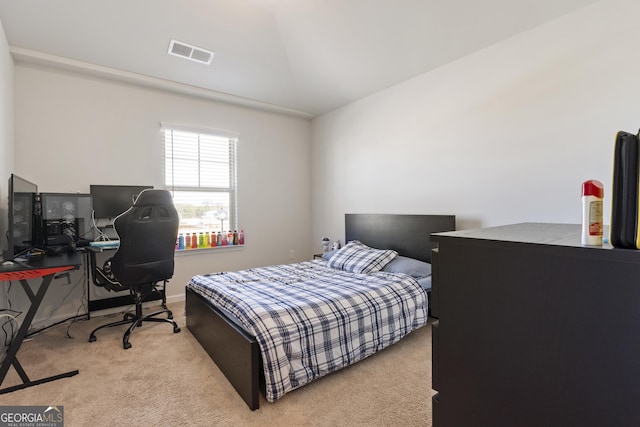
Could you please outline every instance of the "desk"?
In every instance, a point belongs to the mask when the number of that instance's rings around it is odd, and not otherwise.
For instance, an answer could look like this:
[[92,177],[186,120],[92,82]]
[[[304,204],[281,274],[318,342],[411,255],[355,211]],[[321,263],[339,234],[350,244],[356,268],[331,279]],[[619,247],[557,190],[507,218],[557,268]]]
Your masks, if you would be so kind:
[[[20,264],[14,263],[0,266],[0,281],[19,281],[31,302],[29,309],[16,335],[12,341],[5,359],[0,366],[0,386],[4,380],[11,365],[19,375],[23,383],[18,385],[0,389],[0,394],[6,393],[78,374],[78,370],[68,372],[36,380],[31,380],[23,369],[16,356],[36,314],[56,273],[80,268],[83,257],[79,254],[62,254],[54,256],[42,256],[34,257]],[[29,279],[42,279],[36,293],[32,290]]]

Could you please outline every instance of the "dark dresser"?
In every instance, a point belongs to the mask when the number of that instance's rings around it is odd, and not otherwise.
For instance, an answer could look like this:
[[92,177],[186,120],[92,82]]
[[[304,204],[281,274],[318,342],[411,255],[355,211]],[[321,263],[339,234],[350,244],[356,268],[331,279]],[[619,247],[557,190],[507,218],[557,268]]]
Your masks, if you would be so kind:
[[439,319],[433,323],[432,388],[438,393],[433,396],[433,418],[435,427],[465,426],[640,426],[640,251],[615,249],[608,245],[596,247],[580,246],[581,225],[525,223],[491,228],[433,234],[431,239],[438,245],[433,254],[432,316]]

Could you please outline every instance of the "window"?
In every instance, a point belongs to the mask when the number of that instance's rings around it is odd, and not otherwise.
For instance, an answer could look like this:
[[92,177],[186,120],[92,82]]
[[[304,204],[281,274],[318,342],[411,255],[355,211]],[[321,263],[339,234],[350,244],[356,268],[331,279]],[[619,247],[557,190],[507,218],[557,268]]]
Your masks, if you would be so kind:
[[238,136],[225,131],[192,129],[162,123],[164,143],[164,173],[165,187],[172,192],[175,205],[180,217],[180,233],[219,232],[238,229],[237,218],[237,159],[236,150]]

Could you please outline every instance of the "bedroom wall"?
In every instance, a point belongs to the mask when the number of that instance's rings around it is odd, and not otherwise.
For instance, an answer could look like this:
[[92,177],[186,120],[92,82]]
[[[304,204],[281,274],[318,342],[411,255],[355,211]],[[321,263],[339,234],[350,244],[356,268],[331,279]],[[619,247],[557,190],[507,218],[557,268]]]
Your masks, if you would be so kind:
[[[2,185],[3,180],[7,180],[10,174],[13,170],[14,160],[14,65],[9,52],[7,39],[0,21],[0,231],[0,251],[6,249],[7,243],[2,231],[6,230],[7,224],[7,204],[8,204],[6,184]],[[0,286],[0,308],[7,307],[7,291],[6,286]],[[0,333],[0,337],[4,336]]]
[[[176,270],[167,291],[170,300],[184,297],[184,286],[192,275],[211,272],[290,262],[290,250],[295,251],[297,261],[310,258],[310,120],[236,106],[28,64],[17,63],[15,69],[16,107],[16,169],[38,185],[41,192],[89,192],[89,184],[149,184],[162,187],[162,145],[160,121],[231,130],[239,133],[238,158],[239,222],[246,235],[246,245],[239,250],[181,254],[176,257]],[[73,276],[69,283],[64,282],[49,299],[43,313],[55,309],[58,318],[78,309],[77,295],[82,295],[82,283]],[[108,295],[93,285],[91,292],[100,297]],[[71,294],[60,307],[67,292]]]
[[[14,66],[13,61],[9,52],[8,44],[1,21],[0,23],[0,183],[7,180],[11,172],[13,172],[14,160],[14,76]],[[7,190],[6,185],[0,185],[0,230],[6,230],[7,220]],[[0,245],[0,250],[6,249],[6,240],[3,235]]]
[[321,237],[344,238],[344,213],[408,213],[457,215],[459,229],[523,222],[581,223],[581,183],[588,179],[599,179],[605,186],[605,223],[609,222],[610,214],[613,143],[617,130],[636,132],[640,126],[640,88],[637,71],[640,67],[637,45],[640,35],[637,17],[640,13],[640,2],[624,1],[604,1],[519,35],[439,69],[422,75],[313,120],[312,125],[312,166],[313,246],[319,248]]

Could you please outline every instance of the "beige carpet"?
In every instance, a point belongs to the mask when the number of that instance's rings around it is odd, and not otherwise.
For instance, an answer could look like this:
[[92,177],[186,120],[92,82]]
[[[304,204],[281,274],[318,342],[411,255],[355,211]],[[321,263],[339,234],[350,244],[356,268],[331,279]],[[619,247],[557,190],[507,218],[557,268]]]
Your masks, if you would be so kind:
[[[132,349],[123,350],[121,344],[123,327],[105,329],[98,333],[98,342],[88,343],[88,334],[95,327],[121,317],[94,317],[89,321],[75,322],[68,330],[73,339],[65,338],[68,325],[61,325],[51,328],[23,344],[17,357],[32,380],[76,369],[80,371],[78,375],[6,394],[0,396],[0,405],[64,405],[66,426],[342,426],[431,426],[431,327],[423,327],[395,345],[355,365],[320,379],[288,394],[275,403],[266,402],[261,395],[260,409],[251,411],[186,328],[183,302],[170,305],[182,331],[174,335],[169,324],[146,324],[134,332],[131,337]],[[21,382],[11,367],[3,387]]]

